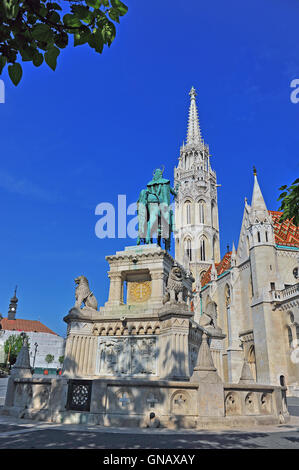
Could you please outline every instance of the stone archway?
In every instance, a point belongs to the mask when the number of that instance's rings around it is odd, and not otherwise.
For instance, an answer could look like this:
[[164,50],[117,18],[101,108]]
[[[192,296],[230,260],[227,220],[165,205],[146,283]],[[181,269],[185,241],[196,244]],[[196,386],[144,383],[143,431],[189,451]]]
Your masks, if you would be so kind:
[[256,370],[256,362],[255,349],[254,345],[251,345],[248,352],[247,361],[249,365],[253,379],[256,381],[257,377]]

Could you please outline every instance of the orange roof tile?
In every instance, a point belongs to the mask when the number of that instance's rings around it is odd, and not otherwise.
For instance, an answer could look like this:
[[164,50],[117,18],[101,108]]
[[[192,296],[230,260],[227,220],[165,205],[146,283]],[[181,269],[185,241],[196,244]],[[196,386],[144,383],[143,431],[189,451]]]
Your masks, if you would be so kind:
[[[217,276],[219,276],[229,269],[230,269],[231,265],[231,258],[232,252],[227,252],[223,257],[220,263],[215,263],[216,270],[217,272]],[[201,286],[203,287],[208,283],[210,282],[211,278],[211,264],[208,269],[201,279]]]
[[42,333],[47,333],[55,335],[57,335],[56,333],[51,330],[39,321],[22,319],[8,320],[7,318],[3,318],[0,322],[2,327],[2,330],[17,331],[33,332]]
[[293,224],[291,220],[287,220],[280,223],[279,220],[283,212],[270,210],[269,212],[272,218],[274,225],[275,242],[279,245],[290,246],[295,247],[299,247],[299,227]]
[[[273,211],[269,210],[269,212],[272,217],[274,228],[275,241],[278,245],[295,247],[299,247],[299,227],[295,226],[289,219],[281,223],[279,222],[282,212],[278,211]],[[231,267],[231,252],[227,252],[224,256],[220,262],[221,263],[215,264],[217,272],[218,277],[219,276]],[[201,279],[201,286],[203,287],[210,282],[211,278],[211,264],[208,269]]]

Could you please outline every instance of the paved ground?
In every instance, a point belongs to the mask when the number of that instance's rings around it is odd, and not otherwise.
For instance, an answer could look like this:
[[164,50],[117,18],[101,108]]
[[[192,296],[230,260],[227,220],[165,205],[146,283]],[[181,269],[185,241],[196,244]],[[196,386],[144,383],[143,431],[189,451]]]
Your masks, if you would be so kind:
[[16,419],[0,416],[0,449],[184,449],[274,449],[299,449],[299,417],[293,417],[290,424],[282,426],[260,427],[248,430],[210,431],[187,431],[153,430],[104,428],[97,426],[69,425],[59,425],[20,420],[16,423]]
[[[21,420],[0,415],[0,449],[144,449],[270,449],[299,449],[299,398],[288,398],[289,411],[292,416],[290,423],[286,425],[272,426],[261,426],[250,429],[246,429],[218,431],[173,431],[162,429],[153,430],[141,429],[132,429],[106,428],[98,426],[70,425],[62,425]],[[3,402],[7,379],[0,379],[0,407]]]

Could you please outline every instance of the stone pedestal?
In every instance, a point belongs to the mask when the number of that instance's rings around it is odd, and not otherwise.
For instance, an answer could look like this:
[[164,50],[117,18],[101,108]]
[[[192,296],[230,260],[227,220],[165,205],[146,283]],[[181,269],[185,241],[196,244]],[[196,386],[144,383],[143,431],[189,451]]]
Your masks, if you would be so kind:
[[[253,424],[257,422],[276,424],[283,419],[289,419],[281,387],[266,387],[250,383],[246,364],[239,384],[224,384],[221,379],[223,335],[216,326],[208,321],[205,327],[195,322],[189,303],[192,293],[192,278],[171,256],[159,247],[149,246],[128,248],[107,259],[110,265],[110,287],[109,298],[104,307],[97,311],[88,300],[89,290],[85,291],[64,319],[68,326],[63,376],[59,378],[32,378],[29,362],[28,347],[24,346],[12,371],[3,413],[34,419],[45,420],[59,423],[94,424],[109,426],[158,426],[172,428],[199,428],[211,426],[230,426],[238,424]],[[84,282],[88,286],[86,278],[80,277]],[[79,305],[81,298],[85,308]]]
[[197,362],[190,380],[193,383],[199,383],[198,394],[198,406],[199,416],[222,417],[224,416],[223,387],[223,383],[216,370],[208,342],[208,337],[205,332],[202,337],[202,342],[199,351]]

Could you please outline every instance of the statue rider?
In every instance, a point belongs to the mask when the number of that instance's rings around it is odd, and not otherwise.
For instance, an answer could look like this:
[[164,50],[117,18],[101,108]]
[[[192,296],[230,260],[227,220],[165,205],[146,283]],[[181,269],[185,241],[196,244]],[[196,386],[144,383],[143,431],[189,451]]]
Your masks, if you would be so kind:
[[174,190],[170,185],[170,180],[163,178],[164,167],[163,169],[157,169],[154,171],[153,178],[147,185],[147,189],[141,191],[139,197],[137,205],[139,229],[137,242],[138,246],[142,242],[148,244],[153,242],[153,235],[157,233],[157,242],[161,247],[161,239],[163,238],[166,250],[170,250],[170,238],[174,228],[173,212],[170,207],[170,194],[177,196],[177,186]]

